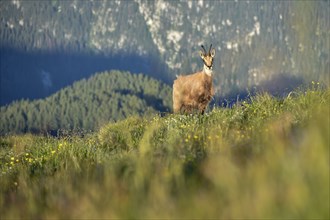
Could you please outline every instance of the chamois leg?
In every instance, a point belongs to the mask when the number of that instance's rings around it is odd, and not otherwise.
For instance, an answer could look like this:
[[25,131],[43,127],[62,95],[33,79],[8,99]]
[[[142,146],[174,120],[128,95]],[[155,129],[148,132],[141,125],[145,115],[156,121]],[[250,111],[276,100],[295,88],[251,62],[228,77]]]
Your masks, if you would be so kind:
[[182,107],[177,103],[174,103],[173,106],[173,112],[176,113],[180,113]]
[[204,115],[206,107],[204,104],[200,104],[198,107],[198,110],[201,115]]
[[181,107],[180,112],[181,114],[185,114],[189,113],[189,106],[183,104]]
[[180,113],[182,107],[182,103],[180,102],[176,96],[175,92],[173,92],[173,112],[176,113]]

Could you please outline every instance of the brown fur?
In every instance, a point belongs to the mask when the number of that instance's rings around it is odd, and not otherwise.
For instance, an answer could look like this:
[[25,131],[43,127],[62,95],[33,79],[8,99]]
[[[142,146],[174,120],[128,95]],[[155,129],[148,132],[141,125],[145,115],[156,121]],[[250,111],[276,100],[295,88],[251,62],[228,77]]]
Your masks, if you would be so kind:
[[212,71],[213,59],[215,55],[215,51],[213,48],[211,51],[212,45],[211,43],[208,53],[206,51],[203,45],[201,46],[204,51],[200,51],[200,57],[203,59],[204,67],[202,71],[190,75],[184,76],[180,76],[174,81],[173,88],[173,107],[174,113],[191,113],[195,110],[203,114],[207,106],[214,95],[214,91],[212,77]]
[[214,94],[214,90],[213,86],[212,77],[206,74],[202,71],[193,74],[185,76],[180,76],[174,81],[173,88],[173,107],[174,113],[182,112],[183,113],[191,113],[196,110],[203,114],[208,104],[212,98]]

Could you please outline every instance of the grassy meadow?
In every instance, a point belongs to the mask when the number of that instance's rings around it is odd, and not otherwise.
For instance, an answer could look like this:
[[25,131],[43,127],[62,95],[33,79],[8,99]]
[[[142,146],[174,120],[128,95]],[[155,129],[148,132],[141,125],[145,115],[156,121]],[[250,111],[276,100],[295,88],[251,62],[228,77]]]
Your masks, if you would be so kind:
[[106,124],[94,133],[76,132],[62,132],[59,137],[32,134],[3,136],[0,140],[0,219],[15,218],[47,219],[54,218],[120,218],[153,219],[166,218],[205,219],[209,218],[226,219],[238,218],[243,219],[329,219],[329,122],[330,90],[312,88],[306,91],[291,92],[286,98],[278,99],[266,93],[257,95],[231,108],[216,108],[204,115],[178,115],[134,117],[115,123]]

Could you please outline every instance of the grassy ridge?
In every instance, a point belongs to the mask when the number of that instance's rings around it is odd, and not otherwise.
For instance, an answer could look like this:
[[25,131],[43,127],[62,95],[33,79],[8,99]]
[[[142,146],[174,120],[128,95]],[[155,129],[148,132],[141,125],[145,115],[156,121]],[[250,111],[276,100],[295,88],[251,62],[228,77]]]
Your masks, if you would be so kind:
[[1,190],[0,211],[2,218],[79,218],[83,217],[106,218],[238,218],[329,218],[329,116],[330,90],[324,91],[313,89],[306,92],[292,93],[285,99],[279,100],[267,94],[261,94],[231,109],[219,108],[203,116],[193,116],[171,115],[162,118],[155,115],[148,117],[132,117],[120,122],[103,126],[98,133],[69,135],[58,138],[28,135],[18,136],[7,136],[1,138],[0,164],[1,170],[0,186]]

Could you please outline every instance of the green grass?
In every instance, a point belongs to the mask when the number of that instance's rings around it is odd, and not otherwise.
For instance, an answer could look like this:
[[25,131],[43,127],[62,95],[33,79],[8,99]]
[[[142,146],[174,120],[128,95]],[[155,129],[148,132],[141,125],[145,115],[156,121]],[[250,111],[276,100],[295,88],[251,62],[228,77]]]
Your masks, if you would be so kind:
[[278,99],[266,94],[260,94],[232,108],[217,108],[204,115],[169,115],[165,117],[154,115],[142,118],[132,117],[120,122],[106,125],[94,133],[65,135],[59,138],[32,135],[8,136],[0,138],[0,207],[1,219],[12,218],[150,218],[196,218],[200,219],[213,218],[227,219],[232,218],[329,219],[329,120],[330,90],[311,89],[305,92],[291,93],[286,99]]

